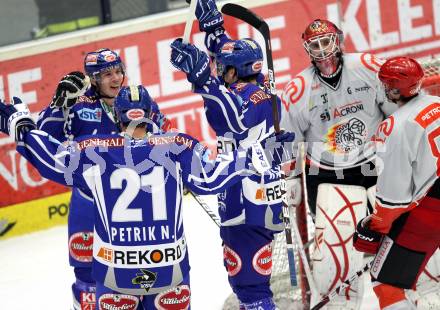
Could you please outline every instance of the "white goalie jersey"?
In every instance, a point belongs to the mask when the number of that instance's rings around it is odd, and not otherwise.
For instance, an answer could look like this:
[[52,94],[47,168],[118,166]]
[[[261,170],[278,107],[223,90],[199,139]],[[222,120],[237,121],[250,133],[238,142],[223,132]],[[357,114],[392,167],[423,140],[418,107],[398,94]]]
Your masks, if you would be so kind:
[[395,105],[387,101],[377,76],[377,72],[383,62],[370,54],[353,53],[343,55],[343,64],[341,77],[337,85],[333,87],[322,80],[312,65],[305,69],[286,85],[282,95],[281,122],[281,127],[287,131],[295,132],[297,143],[302,141],[313,142],[307,145],[307,157],[313,165],[317,165],[326,169],[340,169],[354,167],[371,160],[375,154],[364,152],[363,146],[372,137],[381,121],[396,109]]

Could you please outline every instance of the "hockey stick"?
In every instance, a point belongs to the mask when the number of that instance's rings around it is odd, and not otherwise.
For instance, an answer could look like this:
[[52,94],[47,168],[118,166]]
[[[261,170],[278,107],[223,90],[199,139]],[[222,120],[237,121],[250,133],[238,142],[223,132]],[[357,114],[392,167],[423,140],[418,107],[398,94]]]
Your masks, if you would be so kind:
[[342,284],[326,295],[321,299],[321,301],[316,304],[311,310],[317,310],[322,308],[323,307],[332,300],[339,294],[339,292],[345,289],[349,286],[351,285],[357,280],[366,272],[369,270],[373,262],[373,260],[372,260],[366,264],[362,269],[358,271],[349,278],[342,283]]
[[187,18],[186,22],[183,36],[182,41],[182,43],[187,44],[190,42],[190,36],[193,23],[195,15],[196,6],[197,2],[196,0],[190,2],[189,12]]
[[221,225],[220,219],[217,216],[207,204],[201,199],[199,195],[195,194],[191,191],[189,191],[193,197],[204,210],[219,228]]
[[272,104],[272,109],[274,124],[275,132],[280,132],[279,117],[277,101],[277,96],[276,92],[274,71],[272,51],[270,35],[270,30],[268,25],[261,17],[257,15],[253,12],[248,9],[237,4],[231,3],[226,3],[221,9],[222,13],[233,17],[241,20],[247,23],[259,31],[262,35],[265,41],[266,57],[271,96]]
[[[280,132],[279,117],[274,73],[272,52],[270,36],[270,30],[268,24],[260,17],[246,8],[236,4],[228,3],[221,8],[222,13],[239,19],[247,23],[259,31],[262,35],[265,42],[266,56],[272,104],[272,110],[275,133]],[[294,255],[294,250],[292,238],[290,214],[289,207],[283,198],[283,220],[285,229],[287,253],[290,275],[290,281],[292,286],[297,286],[296,269]],[[286,176],[282,175],[283,183]],[[285,193],[283,193],[283,197],[285,197]]]

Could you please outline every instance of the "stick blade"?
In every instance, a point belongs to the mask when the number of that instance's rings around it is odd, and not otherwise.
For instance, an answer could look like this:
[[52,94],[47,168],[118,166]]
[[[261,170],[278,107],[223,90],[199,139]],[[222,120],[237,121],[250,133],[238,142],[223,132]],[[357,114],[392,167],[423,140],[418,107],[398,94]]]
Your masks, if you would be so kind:
[[256,29],[260,29],[264,24],[267,26],[266,22],[259,16],[253,12],[246,8],[240,5],[233,3],[225,3],[227,4],[223,5],[221,9],[222,13],[233,17],[242,20],[246,22]]

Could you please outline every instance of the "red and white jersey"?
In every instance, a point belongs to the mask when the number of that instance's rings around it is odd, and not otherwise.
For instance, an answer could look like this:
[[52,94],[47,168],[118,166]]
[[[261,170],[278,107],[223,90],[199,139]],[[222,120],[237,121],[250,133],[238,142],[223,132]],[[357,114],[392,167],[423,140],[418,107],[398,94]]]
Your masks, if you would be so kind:
[[373,139],[376,143],[377,165],[379,172],[377,187],[375,212],[369,228],[387,234],[393,221],[403,213],[408,211],[417,206],[419,201],[425,196],[437,179],[440,173],[440,97],[421,94],[408,102],[380,125]]
[[305,69],[286,85],[282,95],[281,127],[287,131],[295,132],[297,142],[305,141],[314,143],[307,143],[307,157],[313,165],[317,165],[326,169],[338,169],[354,167],[372,159],[375,155],[364,153],[364,144],[370,140],[382,120],[397,108],[394,104],[387,101],[379,80],[377,76],[377,72],[383,62],[370,54],[352,53],[343,55],[343,64],[341,78],[335,88],[324,82],[316,72],[313,65]]

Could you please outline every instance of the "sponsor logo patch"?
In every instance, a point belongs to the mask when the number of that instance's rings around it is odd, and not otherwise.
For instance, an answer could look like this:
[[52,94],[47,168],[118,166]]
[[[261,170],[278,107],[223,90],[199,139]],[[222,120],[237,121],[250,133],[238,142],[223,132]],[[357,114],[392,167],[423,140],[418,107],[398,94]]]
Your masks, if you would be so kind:
[[95,293],[89,292],[81,292],[80,298],[81,310],[95,310],[96,308],[96,297]]
[[242,263],[241,259],[237,253],[230,248],[225,245],[223,248],[223,251],[224,261],[226,265],[227,271],[229,276],[234,276],[240,271],[242,267]]
[[76,260],[82,262],[91,262],[93,254],[93,232],[79,232],[72,235],[69,240],[69,251],[71,256]]
[[85,61],[86,65],[96,65],[97,63],[98,55],[96,54],[91,54],[87,55],[87,56]]
[[269,243],[257,251],[253,258],[252,263],[253,266],[256,271],[260,274],[264,276],[267,276],[271,274],[272,270],[272,247],[271,243]]
[[150,272],[149,270],[145,269],[140,269],[141,273],[136,273],[136,277],[132,279],[132,283],[139,286],[144,289],[148,292],[152,286],[153,286],[157,279],[157,273]]
[[261,61],[257,61],[253,63],[252,66],[252,70],[255,72],[260,72],[262,68],[263,64],[263,62]]
[[109,54],[104,56],[104,60],[107,62],[111,62],[116,60],[116,56],[113,54]]
[[350,103],[338,108],[334,109],[333,116],[333,118],[343,117],[348,115],[350,114],[354,114],[360,111],[364,110],[363,104],[359,101],[355,101],[357,102]]
[[158,310],[184,310],[189,309],[190,303],[190,290],[189,286],[185,285],[181,285],[177,287],[166,291],[166,292],[158,294],[155,299],[155,305]]
[[145,112],[141,109],[132,109],[127,112],[127,118],[131,120],[137,120],[141,119],[145,117]]
[[221,49],[221,53],[232,53],[234,49],[235,43],[236,42],[228,42],[224,44]]
[[84,108],[78,111],[78,117],[82,120],[90,122],[101,122],[102,112],[101,108],[92,109]]
[[103,294],[99,299],[99,309],[120,310],[136,310],[138,306],[139,301],[137,297],[129,295],[117,294],[113,294],[109,293],[107,294]]

